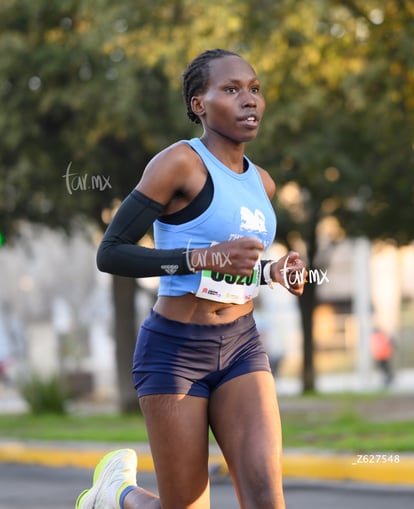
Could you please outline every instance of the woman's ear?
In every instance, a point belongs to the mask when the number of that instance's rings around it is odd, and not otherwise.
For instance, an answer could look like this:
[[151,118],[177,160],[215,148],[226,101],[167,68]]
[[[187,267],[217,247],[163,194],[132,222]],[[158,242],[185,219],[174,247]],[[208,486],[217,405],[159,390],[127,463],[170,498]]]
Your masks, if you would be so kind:
[[203,101],[201,96],[193,96],[191,99],[191,108],[195,115],[199,116],[197,117],[201,117],[204,115],[205,111]]

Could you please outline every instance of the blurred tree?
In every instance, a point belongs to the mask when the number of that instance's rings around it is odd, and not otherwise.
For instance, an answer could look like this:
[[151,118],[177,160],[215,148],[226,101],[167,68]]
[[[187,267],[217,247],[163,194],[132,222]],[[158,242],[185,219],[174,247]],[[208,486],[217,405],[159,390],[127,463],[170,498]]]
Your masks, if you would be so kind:
[[[192,135],[193,127],[186,118],[180,94],[180,74],[193,51],[197,52],[214,45],[218,34],[224,47],[228,42],[220,37],[226,33],[225,25],[215,23],[219,14],[225,14],[231,25],[231,2],[209,4],[207,14],[204,6],[196,2],[165,2],[127,1],[116,5],[106,0],[85,1],[79,0],[40,0],[35,3],[28,0],[8,0],[0,5],[0,51],[3,57],[0,63],[0,98],[4,107],[0,113],[0,228],[7,238],[18,232],[19,222],[23,219],[69,230],[94,223],[104,228],[119,202],[136,185],[147,162],[156,152],[171,142]],[[137,286],[133,279],[113,278],[113,288],[120,404],[122,411],[136,410],[136,395],[131,383],[130,366],[135,341],[136,327],[133,302]]]
[[[37,0],[5,0],[0,6],[0,97],[3,106],[0,116],[0,227],[6,238],[21,218],[67,228],[91,220],[103,227],[117,202],[133,188],[149,158],[168,143],[197,133],[186,119],[179,92],[181,70],[190,59],[205,48],[221,46],[240,52],[255,65],[264,85],[268,108],[259,138],[248,147],[250,155],[273,174],[279,186],[277,206],[279,217],[278,237],[294,248],[305,246],[310,267],[315,267],[318,244],[317,228],[325,218],[336,218],[338,237],[346,234],[392,238],[401,243],[413,239],[413,224],[410,217],[413,203],[413,58],[410,44],[413,39],[413,3],[394,0],[338,1],[254,0],[247,2],[225,0],[203,3],[192,0],[158,0],[151,2],[126,0],[118,5],[105,0]],[[128,306],[135,292],[135,281],[118,277],[114,285],[118,358],[122,410],[135,408],[135,395],[131,387],[129,369],[134,340],[133,306]],[[315,285],[308,285],[300,302],[304,331],[304,390],[314,389],[312,317],[315,300]]]
[[[125,49],[117,41],[129,30],[139,30],[146,9],[134,10],[131,5],[114,7],[110,2],[93,2],[45,0],[36,2],[11,0],[0,5],[0,96],[3,107],[0,116],[0,229],[7,239],[17,232],[22,219],[67,229],[86,227],[91,222],[104,227],[117,204],[136,184],[147,162],[155,152],[181,134],[175,111],[178,102],[170,99],[170,85],[159,64],[149,65],[143,59],[126,58]],[[136,326],[133,306],[136,281],[124,278],[114,278],[115,325],[121,409],[125,411],[136,410],[136,395],[131,383],[130,366],[135,340]]]
[[[414,118],[414,56],[410,49],[414,34],[414,3],[394,0],[374,1],[339,1],[298,2],[287,0],[271,4],[264,1],[252,2],[246,20],[248,33],[260,26],[260,37],[251,37],[250,53],[267,85],[268,107],[263,131],[255,146],[261,161],[273,174],[281,187],[278,194],[279,227],[278,236],[285,239],[288,246],[301,249],[306,246],[309,266],[314,268],[318,261],[318,228],[325,218],[335,219],[338,223],[330,241],[335,242],[345,235],[389,239],[399,243],[409,243],[414,238],[414,226],[410,217],[413,206],[414,184],[413,160]],[[314,390],[312,318],[315,304],[315,285],[307,285],[304,295],[300,300],[304,335],[303,381],[305,390]]]

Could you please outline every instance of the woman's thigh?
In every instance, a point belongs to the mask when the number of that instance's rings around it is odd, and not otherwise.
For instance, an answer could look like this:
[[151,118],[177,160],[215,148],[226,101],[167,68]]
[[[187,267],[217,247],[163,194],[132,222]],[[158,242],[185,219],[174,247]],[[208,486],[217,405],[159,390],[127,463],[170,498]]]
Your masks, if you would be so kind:
[[163,509],[209,509],[208,452],[208,418],[207,414],[208,402],[206,398],[197,397],[180,394],[164,394],[147,396],[140,398],[140,404],[146,423],[158,484],[159,492]]
[[242,509],[280,509],[285,507],[282,486],[282,443],[280,419],[274,380],[270,372],[258,371],[234,378],[219,387],[210,398],[209,416],[212,429],[226,459],[230,473],[233,479]]

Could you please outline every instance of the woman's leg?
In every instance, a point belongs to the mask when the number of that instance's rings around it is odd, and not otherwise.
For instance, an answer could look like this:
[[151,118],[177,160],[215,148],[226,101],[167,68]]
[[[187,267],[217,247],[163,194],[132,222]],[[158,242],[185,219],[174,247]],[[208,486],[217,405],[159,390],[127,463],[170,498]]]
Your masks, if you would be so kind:
[[[140,405],[146,422],[151,450],[153,456],[162,508],[167,509],[208,509],[210,503],[208,469],[208,419],[207,414],[208,402],[206,398],[174,394],[145,396],[140,399]],[[126,498],[125,509],[132,509],[136,506],[130,505],[136,493],[132,492]]]
[[181,395],[155,395],[140,398],[140,403],[146,422],[156,473],[160,498],[154,494],[136,486],[136,472],[137,466],[135,452],[129,449],[114,451],[103,458],[95,470],[93,487],[80,494],[76,503],[76,509],[118,509],[122,498],[123,509],[160,509],[162,504],[162,509],[208,509],[210,504],[208,469],[208,427],[207,410],[208,402],[206,398]]
[[153,493],[146,490],[142,488],[136,488],[136,489],[128,493],[125,498],[123,505],[123,509],[161,509],[160,501],[158,496]]
[[282,482],[282,443],[280,419],[274,380],[270,372],[258,371],[233,378],[216,389],[211,397],[209,410],[210,424],[227,462],[242,509],[285,509]]

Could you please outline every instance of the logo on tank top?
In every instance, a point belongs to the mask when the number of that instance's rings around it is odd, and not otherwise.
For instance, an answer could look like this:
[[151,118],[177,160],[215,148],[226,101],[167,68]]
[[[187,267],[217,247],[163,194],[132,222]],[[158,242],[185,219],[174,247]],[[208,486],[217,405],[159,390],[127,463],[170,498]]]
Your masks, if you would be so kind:
[[261,210],[257,209],[253,212],[248,208],[244,206],[240,206],[240,213],[241,218],[240,229],[242,230],[246,230],[250,232],[256,232],[267,233],[265,222],[265,216]]

